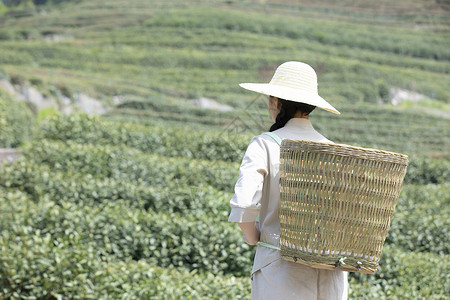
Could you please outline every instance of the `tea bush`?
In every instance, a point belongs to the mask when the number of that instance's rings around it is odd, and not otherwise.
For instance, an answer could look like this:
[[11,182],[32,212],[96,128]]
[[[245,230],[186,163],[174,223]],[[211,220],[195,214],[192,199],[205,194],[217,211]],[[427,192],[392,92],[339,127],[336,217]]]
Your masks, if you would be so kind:
[[101,146],[93,144],[77,144],[70,141],[64,143],[46,140],[41,140],[38,142],[34,142],[24,147],[23,154],[25,158],[37,164],[47,165],[50,169],[82,174],[90,174],[95,177],[107,177],[119,180],[133,180],[152,185],[184,184],[201,186],[206,184],[225,191],[232,191],[238,174],[238,164],[229,162],[189,159],[174,157],[164,157],[159,155],[147,154],[135,149],[124,146],[115,146],[107,145]]
[[14,164],[0,166],[0,186],[7,188],[24,191],[33,199],[38,200],[44,198],[52,199],[55,203],[60,204],[67,202],[82,203],[90,205],[101,205],[105,202],[113,202],[119,200],[126,201],[128,207],[139,209],[158,211],[168,213],[187,213],[191,211],[201,211],[207,215],[214,215],[225,219],[229,209],[229,204],[232,194],[221,191],[207,185],[196,186],[172,183],[167,185],[150,185],[143,181],[135,181],[122,179],[118,180],[106,177],[94,177],[90,174],[81,174],[77,172],[63,172],[51,170],[48,166],[22,161],[18,161]]
[[[27,216],[32,216],[34,206],[27,208],[27,196],[16,191],[8,192],[0,190],[1,197],[10,203],[9,209],[14,209],[15,217],[0,219],[0,283],[2,287],[0,294],[1,298],[31,298],[54,299],[62,298],[83,299],[118,298],[135,299],[149,298],[168,299],[185,298],[189,297],[215,299],[246,299],[249,292],[248,278],[237,278],[230,275],[215,275],[198,271],[191,271],[181,268],[162,268],[143,260],[136,261],[128,259],[118,260],[110,256],[100,255],[97,244],[82,240],[83,234],[66,228],[65,234],[58,236],[53,235],[47,230],[36,230],[32,221],[26,221]],[[46,208],[56,219],[61,211],[50,202],[46,202]],[[2,209],[8,208],[2,201]]]
[[[392,29],[388,32],[370,30],[369,26],[362,24],[346,24],[344,28],[340,23],[330,20],[326,22],[310,19],[301,25],[297,23],[289,16],[282,16],[272,15],[269,21],[265,16],[254,13],[231,11],[226,15],[214,9],[185,9],[181,10],[173,10],[163,15],[159,15],[147,21],[146,25],[150,27],[177,28],[208,28],[223,29],[231,31],[241,31],[268,35],[281,36],[291,39],[305,39],[313,41],[318,41],[329,46],[344,45],[361,49],[368,49],[402,54],[407,56],[430,57],[437,59],[450,58],[450,52],[442,48],[444,38],[441,34],[439,39],[434,38],[435,45],[426,44],[417,37],[410,36],[400,29]],[[437,45],[441,45],[439,53],[435,50]],[[429,40],[430,36],[423,36],[424,39]],[[411,42],[415,43],[415,47],[410,46]],[[322,31],[316,30],[320,27]]]
[[34,116],[24,103],[18,101],[12,98],[13,97],[0,88],[0,148],[14,148],[20,146],[32,136],[32,131],[35,124],[34,120]]
[[[141,181],[147,184],[163,184],[167,185],[171,183],[194,185],[209,185],[221,190],[231,192],[238,175],[238,164],[218,161],[198,160],[179,158],[168,158],[157,155],[147,154],[132,148],[121,146],[112,146],[107,144],[103,146],[97,146],[93,144],[79,144],[69,141],[65,143],[47,140],[41,140],[24,148],[24,155],[30,160],[47,165],[55,170],[68,171],[123,180],[130,179]],[[405,183],[445,183],[448,177],[449,163],[444,160],[440,160],[423,157],[411,157],[405,178]]]
[[350,294],[351,298],[360,299],[445,299],[450,291],[450,286],[448,278],[449,256],[423,252],[419,253],[406,251],[401,250],[392,246],[385,246],[381,257],[379,270],[372,275],[352,273],[350,277]]
[[426,157],[411,157],[410,160],[405,178],[405,183],[428,184],[436,184],[445,183],[449,182],[450,178],[450,160],[428,158]]
[[[176,169],[172,169],[159,162],[164,161],[157,157],[152,161],[145,155],[146,159],[136,160],[136,154],[129,161],[130,165],[122,169],[110,160],[109,165],[99,168],[89,164],[89,161],[102,161],[102,156],[90,159],[84,157],[94,154],[94,149],[89,145],[67,144],[79,147],[77,151],[72,151],[55,153],[54,149],[67,149],[58,142],[48,142],[44,140],[37,146],[32,147],[35,162],[46,163],[38,167],[36,164],[21,162],[8,167],[3,167],[0,178],[4,186],[22,189],[36,199],[46,196],[61,204],[67,201],[98,204],[109,201],[126,200],[131,207],[159,210],[167,212],[190,212],[199,210],[206,214],[215,215],[225,219],[229,210],[228,203],[231,196],[233,176],[207,175],[205,179],[200,179],[206,174],[200,164],[184,166],[185,160],[176,159],[172,165]],[[446,221],[445,205],[448,201],[446,185],[435,186],[431,185],[426,190],[421,187],[406,185],[401,195],[392,223],[392,227],[387,238],[387,243],[393,244],[412,250],[448,253],[448,221]],[[228,194],[211,188],[208,184],[220,187],[223,181],[229,181]],[[77,152],[76,157],[77,163],[70,165],[65,164],[75,160],[70,156],[73,152]],[[96,147],[95,150],[102,152],[106,148]],[[176,171],[190,168],[190,172]],[[108,157],[123,157],[116,154]],[[206,164],[204,168],[209,169],[210,164]],[[151,173],[144,170],[150,170],[157,173]],[[172,174],[177,180],[171,179]],[[128,170],[134,170],[133,175]],[[160,180],[167,177],[167,181]],[[158,170],[158,165],[163,167]]]
[[[24,193],[0,189],[2,199],[1,210],[4,214],[0,222],[0,271],[4,297],[49,297],[68,296],[88,299],[102,296],[115,298],[126,295],[132,299],[149,296],[161,295],[166,292],[168,296],[196,295],[214,299],[226,296],[247,299],[249,290],[248,273],[251,267],[251,259],[239,257],[245,278],[236,278],[230,275],[221,275],[222,268],[217,274],[202,272],[201,265],[197,265],[197,271],[189,271],[187,266],[180,265],[180,256],[186,255],[185,259],[190,259],[195,263],[197,258],[190,249],[198,247],[197,243],[207,237],[198,234],[209,235],[210,230],[202,227],[200,231],[191,231],[194,226],[180,223],[174,216],[154,215],[175,222],[178,229],[164,226],[153,232],[148,243],[149,249],[142,251],[139,261],[133,260],[132,249],[146,234],[138,234],[148,229],[148,224],[159,221],[145,221],[148,217],[127,209],[119,202],[99,208],[68,204],[60,206],[51,201],[44,199],[37,203],[31,202]],[[384,299],[424,298],[431,299],[443,299],[450,289],[447,281],[448,255],[403,251],[388,245],[384,249],[378,272],[372,275],[352,273],[350,281],[350,297],[355,298]],[[221,253],[216,256],[209,256],[211,249],[221,249],[221,234],[229,240],[235,234],[225,231],[218,235],[208,236],[210,245],[198,253],[202,260],[214,265],[214,260],[233,253]],[[222,250],[250,254],[254,250],[247,246],[235,249],[226,241],[227,247]],[[161,260],[160,266],[176,265],[178,269],[155,267],[156,260]],[[153,251],[153,257],[147,259],[142,254],[146,251]],[[162,247],[154,247],[158,242],[150,239],[156,235]],[[173,244],[177,240],[182,243],[177,247]]]
[[237,231],[235,226],[214,215],[209,216],[200,211],[185,211],[181,214],[169,214],[130,208],[125,201],[120,200],[102,203],[102,205],[90,206],[82,202],[68,201],[58,205],[45,197],[36,203],[29,201],[13,201],[7,198],[0,203],[2,210],[5,214],[1,223],[3,230],[12,236],[19,235],[14,232],[14,228],[24,228],[30,232],[38,232],[52,241],[59,240],[70,242],[74,240],[87,245],[95,245],[95,255],[110,256],[123,260],[127,259],[142,260],[163,267],[171,266],[208,271],[217,274],[222,273],[243,276],[247,275],[251,267],[253,253],[248,245],[242,242],[241,234]]
[[450,222],[448,216],[450,213],[450,185],[447,183],[438,185],[409,185],[404,187],[399,199],[386,242],[394,246],[412,251],[429,252],[440,254],[449,254],[450,236]]
[[[217,5],[218,1],[197,3],[182,8],[175,0],[164,4],[135,0],[134,5],[123,7],[121,1],[109,1],[106,8],[102,0],[61,7],[51,14],[27,13],[7,14],[2,20],[0,61],[28,77],[38,74],[55,85],[60,81],[66,81],[77,89],[107,96],[119,95],[145,96],[158,92],[172,98],[189,99],[193,95],[224,99],[244,108],[249,99],[242,99],[243,92],[235,84],[244,77],[250,80],[261,79],[259,69],[275,66],[288,57],[301,59],[309,62],[320,70],[326,83],[322,85],[329,95],[335,95],[353,105],[356,100],[373,103],[378,101],[377,81],[383,79],[391,85],[413,90],[446,103],[449,93],[445,79],[449,69],[445,27],[445,12],[439,7],[419,12],[394,14],[360,13],[358,9],[329,9],[313,7],[308,4],[287,5],[240,2]],[[57,42],[51,41],[54,35],[62,39]],[[134,6],[139,7],[139,16],[135,15]],[[119,10],[120,18],[112,17]],[[60,72],[69,76],[54,76]],[[60,15],[66,16],[61,23]],[[30,59],[34,64],[24,63]],[[407,4],[398,7],[411,7]]]
[[222,134],[215,132],[210,132],[204,131],[200,132],[172,127],[142,126],[134,124],[109,122],[97,117],[93,117],[81,114],[66,116],[60,116],[53,118],[47,122],[43,122],[40,130],[43,138],[66,141],[70,140],[79,143],[104,143],[114,145],[125,145],[142,151],[171,157],[178,156],[190,158],[231,161],[240,161],[242,158],[242,149],[245,149],[251,137],[244,137],[234,136],[231,143],[226,133]]
[[[205,159],[211,160],[240,162],[247,146],[251,139],[251,134],[242,134],[231,129],[217,133],[204,130],[193,131],[172,127],[147,126],[121,122],[117,123],[94,117],[81,114],[67,116],[61,115],[42,123],[41,128],[41,138],[92,144],[125,145],[142,151],[165,156]],[[400,144],[409,144],[407,135],[400,138],[393,138],[388,140],[373,139],[372,136],[386,136],[385,127],[387,120],[382,116],[378,116],[379,112],[373,110],[373,114],[377,115],[377,125],[371,126],[366,125],[362,126],[358,123],[364,123],[368,121],[368,116],[354,120],[350,119],[342,119],[338,124],[331,122],[323,122],[321,113],[316,116],[318,130],[328,134],[329,126],[342,126],[346,130],[330,130],[330,134],[340,136],[330,136],[330,138],[365,147],[374,147],[392,151],[401,146],[386,146],[391,141]],[[425,156],[430,153],[425,152],[419,155],[410,155],[410,162],[405,179],[406,183],[439,183],[448,181],[449,176],[450,162],[444,159],[435,159]],[[419,142],[418,146],[425,144],[433,144],[434,137],[429,135],[432,140]],[[446,148],[445,139],[440,139],[445,144],[437,144],[436,148]],[[444,127],[444,123],[436,123],[436,130]],[[375,132],[368,134],[363,130],[368,127]],[[354,132],[362,130],[360,134],[354,135]],[[391,127],[388,132],[396,132]],[[384,131],[375,131],[378,127]],[[425,135],[419,135],[419,136],[422,140]],[[362,115],[356,111],[354,115]],[[434,122],[441,122],[439,118]],[[398,118],[405,117],[399,114]],[[401,130],[412,130],[405,128]],[[426,151],[424,147],[422,151]]]
[[[230,278],[231,274],[247,277],[250,271],[255,248],[243,244],[240,233],[234,225],[226,223],[230,193],[237,175],[238,165],[217,161],[197,160],[150,154],[123,144],[107,143],[103,145],[94,144],[94,135],[90,141],[70,139],[64,141],[44,139],[26,145],[23,150],[24,158],[13,164],[0,167],[1,190],[2,232],[2,257],[5,266],[2,270],[7,288],[3,292],[12,294],[15,286],[21,295],[72,294],[87,295],[86,289],[77,287],[83,279],[83,287],[88,286],[90,291],[100,291],[96,295],[128,293],[132,298],[162,291],[154,285],[141,287],[139,278],[147,278],[136,265],[178,268],[172,272],[155,269],[155,273],[167,276],[169,294],[182,295],[184,288],[170,285],[178,277],[180,282],[195,282],[195,278],[189,280],[191,270],[197,270],[200,278]],[[421,269],[427,271],[448,255],[446,208],[446,184],[424,186],[406,184],[402,192],[382,259],[380,271],[373,275],[352,275],[350,293],[356,297],[379,298],[425,297],[438,299],[446,288],[435,289],[431,278],[424,276],[419,282],[428,288],[420,289],[418,284],[410,284],[411,289],[403,288],[408,281],[402,276],[417,276],[407,264],[420,258]],[[134,285],[122,277],[112,277],[121,284],[108,281],[108,270],[113,270],[116,265],[136,271]],[[11,247],[17,251],[30,248],[24,260],[10,260]],[[219,297],[199,283],[199,289],[190,290],[195,294]],[[230,289],[231,294],[248,295],[249,284],[242,283],[243,289]],[[55,260],[70,264],[83,260],[76,266],[60,276],[65,265]],[[441,282],[444,274],[441,268],[429,272]],[[34,270],[32,283],[28,280],[29,268]],[[94,117],[90,129],[105,125],[95,123]],[[215,293],[225,293],[220,285]],[[33,259],[40,255],[49,259]],[[432,217],[423,219],[423,212]],[[398,272],[403,278],[396,278]],[[216,286],[204,279],[212,287]],[[201,183],[199,188],[192,187]]]

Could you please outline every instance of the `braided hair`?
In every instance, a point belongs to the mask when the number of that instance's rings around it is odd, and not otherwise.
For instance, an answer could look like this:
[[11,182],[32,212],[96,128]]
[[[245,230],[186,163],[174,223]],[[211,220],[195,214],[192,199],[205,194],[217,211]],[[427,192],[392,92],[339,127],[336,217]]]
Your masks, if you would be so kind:
[[304,103],[296,102],[278,98],[278,99],[282,105],[280,111],[277,116],[274,124],[270,128],[270,132],[284,127],[287,122],[292,118],[293,118],[297,111],[301,111],[304,115],[308,115],[314,110],[316,106],[311,105]]

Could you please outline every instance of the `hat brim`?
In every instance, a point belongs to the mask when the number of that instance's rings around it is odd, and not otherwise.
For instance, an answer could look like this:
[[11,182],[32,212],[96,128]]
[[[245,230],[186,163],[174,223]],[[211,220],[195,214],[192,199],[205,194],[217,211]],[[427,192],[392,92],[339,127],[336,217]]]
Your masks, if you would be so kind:
[[304,103],[316,106],[327,111],[337,114],[340,114],[340,112],[325,100],[317,94],[309,93],[297,90],[298,89],[267,83],[242,83],[238,85],[245,89],[259,93],[291,101]]

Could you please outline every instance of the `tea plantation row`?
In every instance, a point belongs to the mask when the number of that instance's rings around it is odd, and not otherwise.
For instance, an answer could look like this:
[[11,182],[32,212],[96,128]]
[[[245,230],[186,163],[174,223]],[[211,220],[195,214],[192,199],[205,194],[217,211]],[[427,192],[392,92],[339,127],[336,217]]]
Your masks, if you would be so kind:
[[[9,168],[5,168],[0,176],[4,186],[22,189],[35,199],[39,199],[46,195],[60,204],[67,200],[91,203],[101,203],[108,200],[123,199],[129,202],[129,206],[141,209],[154,209],[169,212],[182,212],[188,209],[192,214],[199,210],[201,214],[213,215],[217,218],[225,219],[238,165],[225,166],[215,162],[176,158],[165,158],[161,156],[150,155],[122,146],[99,146],[75,144],[71,142],[63,142],[42,140],[38,143],[32,144],[23,152],[29,163],[17,163]],[[399,217],[395,218],[388,240],[412,250],[430,251],[438,253],[448,253],[448,225],[446,208],[449,203],[448,184],[443,183],[439,185],[417,186],[407,185],[399,200]],[[410,177],[407,182],[421,182],[431,177]],[[411,174],[423,174],[428,170],[417,167]],[[431,183],[435,180],[445,182],[445,177],[437,176],[427,183]]]
[[[2,230],[0,241],[3,295],[43,295],[47,293],[77,295],[82,298],[103,293],[113,297],[130,293],[130,299],[156,292],[161,299],[167,285],[174,295],[187,293],[186,288],[195,295],[208,295],[219,298],[225,293],[237,298],[248,293],[248,283],[241,279],[237,280],[229,276],[220,275],[222,271],[230,271],[226,266],[234,265],[239,267],[238,273],[247,270],[244,275],[250,270],[252,249],[243,244],[236,229],[211,219],[186,214],[168,215],[127,208],[127,203],[119,200],[92,206],[68,201],[58,205],[44,196],[37,203],[18,191],[12,192],[2,188],[0,192],[2,196],[1,211],[5,213],[0,223]],[[440,284],[446,280],[448,255],[408,252],[386,246],[379,271],[374,275],[355,275],[351,280],[352,296],[384,297],[394,295],[400,298],[422,296],[431,299],[439,299],[449,291],[449,286]],[[184,267],[176,271],[163,271],[151,265]],[[201,274],[193,277],[185,268],[196,268]],[[196,281],[206,277],[205,285],[196,285]],[[125,268],[129,270],[122,275],[114,273]],[[237,285],[229,289],[230,282],[237,281]],[[162,277],[156,282],[154,278],[162,273]],[[210,270],[208,275],[201,270]],[[214,285],[213,278],[217,281]]]
[[[126,282],[118,286],[110,282],[104,268],[114,270],[114,265],[131,265],[130,270],[140,270],[136,265],[145,264],[182,268],[167,276],[162,286],[173,287],[173,280],[181,276],[180,282],[188,282],[189,270],[195,269],[201,273],[198,278],[211,277],[227,283],[230,275],[247,276],[251,266],[254,249],[244,244],[236,227],[226,222],[229,199],[238,169],[238,163],[183,158],[177,153],[149,154],[149,145],[168,149],[170,145],[158,140],[147,141],[145,135],[138,135],[135,125],[108,122],[85,116],[58,117],[43,125],[38,136],[46,138],[32,142],[23,148],[23,161],[1,167],[2,219],[2,277],[5,296],[18,291],[35,295],[40,291],[63,291],[83,295],[85,286],[78,288],[70,283],[79,280],[92,281],[87,286],[94,291],[112,291],[154,293],[155,286],[144,288]],[[432,177],[426,177],[430,170],[428,164],[416,164],[409,182],[443,182],[437,185],[405,185],[387,243],[397,248],[386,247],[379,272],[371,276],[352,275],[351,292],[353,296],[383,297],[391,293],[399,297],[419,295],[437,299],[448,291],[448,286],[438,286],[438,282],[445,282],[446,261],[448,257],[448,199],[443,168],[435,170]],[[228,292],[234,294],[233,298],[248,294],[248,281],[239,280],[241,288],[227,290],[227,286],[219,284],[212,297]],[[20,261],[11,260],[8,253],[30,248]],[[416,260],[429,276],[418,277],[411,263]],[[209,293],[209,289],[192,287],[192,294]],[[79,264],[69,270],[61,270],[68,261]],[[58,129],[53,136],[48,135],[49,124]],[[85,125],[66,122],[81,117]],[[50,251],[55,254],[47,256],[56,261],[53,265],[44,257]],[[182,287],[174,287],[172,293],[185,293]],[[146,283],[145,274],[134,275]],[[149,131],[158,127],[139,127]],[[58,278],[61,272],[66,272],[62,279]],[[423,218],[422,214],[429,214],[431,218]],[[87,138],[81,138],[84,129]],[[41,248],[41,239],[47,240]],[[189,282],[195,285],[196,277]],[[104,145],[95,144],[96,140]],[[120,277],[119,282],[126,280]]]
[[[199,186],[187,185],[185,178],[179,177],[179,184],[157,184],[142,180],[135,180],[131,178],[127,180],[104,176],[96,176],[91,173],[81,172],[71,169],[53,169],[41,162],[40,166],[35,163],[18,162],[11,166],[5,166],[1,168],[1,185],[7,188],[13,188],[25,191],[33,200],[50,199],[60,205],[69,202],[84,205],[97,205],[102,206],[113,201],[125,201],[128,208],[156,211],[166,214],[177,213],[193,216],[206,215],[211,219],[226,220],[228,209],[228,202],[231,197],[231,193],[226,193],[206,185]],[[425,251],[445,254],[449,254],[449,222],[447,218],[450,201],[448,193],[449,185],[445,184],[431,185],[406,185],[400,197],[396,214],[386,242],[414,251]],[[201,173],[187,175],[199,178]],[[216,176],[216,180],[222,180]]]
[[[78,144],[71,141],[64,142],[45,140],[29,144],[28,150],[24,150],[24,155],[38,163],[46,164],[55,170],[70,170],[74,172],[88,173],[97,176],[105,176],[117,179],[131,179],[141,181],[150,184],[167,184],[174,183],[178,184],[185,183],[191,185],[200,185],[207,184],[224,191],[231,191],[234,187],[239,165],[235,163],[195,159],[148,154],[126,146],[116,146],[108,145],[100,146],[92,144]],[[450,163],[446,161],[427,158],[412,158],[405,179],[405,183],[444,183],[448,181]]]
[[[61,86],[70,96],[81,91],[89,91],[94,98],[110,98],[115,95],[130,95],[146,99],[150,96],[163,95],[171,99],[209,97],[242,109],[248,104],[245,94],[236,84],[242,80],[260,81],[265,68],[270,70],[286,59],[296,59],[308,62],[319,71],[321,91],[327,99],[332,96],[339,102],[353,104],[361,102],[377,103],[382,96],[387,101],[390,86],[419,92],[441,103],[448,102],[447,76],[450,70],[445,18],[432,19],[427,13],[425,21],[420,14],[403,18],[389,13],[381,16],[363,15],[357,22],[351,17],[342,17],[341,10],[325,9],[310,11],[287,6],[274,8],[252,1],[235,1],[227,3],[220,1],[197,2],[183,5],[176,1],[167,1],[163,4],[134,0],[132,5],[123,5],[123,0],[99,1],[94,0],[54,9],[43,15],[36,11],[17,19],[13,15],[0,18],[0,40],[2,47],[0,62],[6,73],[37,83],[46,92]],[[60,41],[52,41],[55,35]],[[396,25],[390,26],[393,19]]]
[[[217,161],[223,161],[240,162],[243,154],[252,136],[248,133],[242,134],[239,128],[230,127],[226,130],[217,132],[205,130],[191,130],[175,127],[136,124],[124,122],[118,123],[84,115],[73,115],[56,117],[41,124],[39,138],[51,139],[65,141],[71,141],[83,144],[94,144],[98,143],[112,145],[123,145],[146,152],[171,157],[178,157],[202,159]],[[436,147],[443,151],[449,143],[448,139],[441,138],[447,134],[444,118],[441,123],[435,125],[436,135],[417,132],[415,138],[423,139],[419,145],[422,149],[418,154],[410,157],[411,165],[408,170],[411,182],[431,182],[436,183],[445,182],[449,175],[449,160],[426,158],[433,149],[426,149],[439,141]],[[340,135],[344,141],[346,136],[352,136],[357,144],[366,144],[360,141],[368,139],[364,133],[353,133],[353,128],[372,127],[362,124],[364,119],[349,126],[343,126],[343,130],[331,130],[332,125],[322,121],[318,127],[323,127],[323,131],[339,131],[334,135]],[[382,132],[378,134],[387,138],[366,142],[377,144],[381,147],[394,141],[406,148],[408,143],[415,144],[406,137],[388,136]],[[380,119],[377,123],[386,124],[387,120]],[[424,181],[420,176],[429,176]]]
[[24,103],[19,102],[11,97],[10,95],[0,88],[0,148],[10,148],[19,147],[26,140],[30,138],[33,125],[34,127],[34,116]]
[[221,191],[206,184],[198,185],[189,185],[183,177],[177,182],[162,184],[142,180],[124,179],[117,179],[105,176],[95,176],[90,173],[84,173],[71,170],[57,170],[45,164],[21,160],[12,165],[0,166],[0,185],[6,188],[20,190],[26,193],[33,199],[37,201],[45,197],[60,205],[67,201],[87,205],[101,205],[105,202],[126,201],[129,208],[158,211],[168,214],[173,213],[183,213],[196,214],[197,210],[204,214],[223,219],[227,216],[229,208],[229,200],[233,194]]
[[[442,149],[450,146],[450,142],[442,137],[448,134],[450,122],[447,118],[433,114],[426,110],[416,112],[393,108],[388,106],[382,107],[371,105],[341,105],[337,108],[342,111],[342,115],[336,116],[316,110],[311,116],[312,123],[322,133],[336,142],[340,142],[368,147],[376,147],[393,151],[403,152],[416,155],[426,153],[427,155],[446,154]],[[230,135],[236,136],[240,134],[248,135],[252,133],[267,131],[271,124],[265,108],[266,97],[256,98],[254,102],[245,109],[237,109],[231,112],[219,112],[198,108],[184,101],[178,101],[178,104],[152,98],[148,101],[136,100],[127,101],[108,114],[109,119],[157,125],[167,124],[174,127],[183,128],[186,123],[192,124],[191,129],[200,128],[211,132],[211,128],[229,137],[230,142],[234,141]],[[381,140],[380,136],[387,137]]]
[[[127,258],[120,261],[111,255],[99,254],[98,244],[85,240],[79,224],[94,215],[82,216],[81,212],[89,213],[87,207],[78,213],[65,210],[64,207],[71,209],[70,204],[61,207],[45,199],[37,203],[28,200],[27,196],[16,191],[10,193],[0,188],[2,214],[0,240],[0,283],[2,288],[0,294],[2,298],[39,299],[59,299],[63,298],[80,299],[172,299],[189,298],[228,299],[245,299],[249,291],[248,279],[235,277],[228,275],[216,275],[177,268],[162,268],[142,259],[138,261]],[[108,239],[107,227],[98,239]],[[50,216],[48,228],[42,221]],[[66,219],[65,224],[58,224],[56,220]],[[54,226],[64,225],[63,232]],[[106,211],[99,218],[107,218]],[[45,214],[40,218],[37,214]],[[75,221],[71,226],[70,221]],[[114,217],[120,218],[120,214]]]
[[44,140],[40,140],[29,144],[22,154],[37,163],[48,165],[53,171],[60,170],[83,174],[87,173],[97,177],[109,177],[119,180],[133,180],[142,182],[149,185],[160,185],[185,184],[201,186],[207,184],[221,190],[232,190],[238,173],[239,164],[235,163],[174,157],[144,153],[138,150],[124,146],[85,144],[79,144],[69,141],[65,142]]
[[2,210],[5,214],[2,221],[2,227],[13,236],[18,234],[11,232],[12,226],[25,226],[29,232],[40,232],[44,235],[49,234],[53,240],[73,242],[74,239],[83,244],[96,246],[96,256],[108,256],[123,260],[130,258],[134,260],[144,260],[155,265],[165,267],[172,266],[207,271],[217,274],[222,273],[243,276],[248,275],[248,268],[251,264],[251,255],[250,246],[242,243],[242,239],[235,227],[214,216],[208,216],[198,211],[187,211],[180,215],[129,208],[126,202],[121,200],[105,202],[100,205],[91,206],[83,203],[65,202],[59,205],[46,198],[41,199],[36,203],[31,201],[17,202],[10,202],[6,197]]

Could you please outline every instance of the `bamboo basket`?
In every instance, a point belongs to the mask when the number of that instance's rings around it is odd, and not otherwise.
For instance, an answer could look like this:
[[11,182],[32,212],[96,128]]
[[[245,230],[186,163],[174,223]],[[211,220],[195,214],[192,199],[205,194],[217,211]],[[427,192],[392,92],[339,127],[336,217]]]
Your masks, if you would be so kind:
[[281,255],[283,259],[305,264],[315,268],[326,269],[338,269],[352,272],[375,273],[378,267],[383,245],[388,232],[408,164],[408,156],[400,154],[345,145],[283,139],[280,151],[280,240]]

